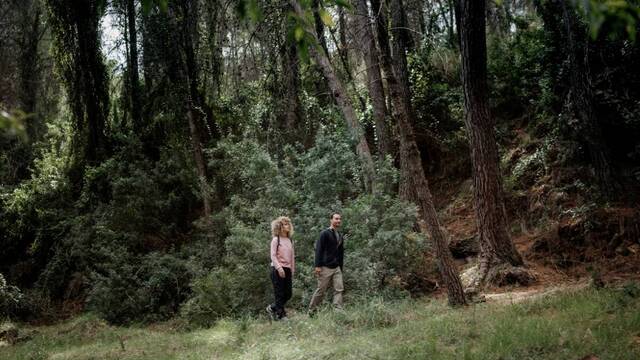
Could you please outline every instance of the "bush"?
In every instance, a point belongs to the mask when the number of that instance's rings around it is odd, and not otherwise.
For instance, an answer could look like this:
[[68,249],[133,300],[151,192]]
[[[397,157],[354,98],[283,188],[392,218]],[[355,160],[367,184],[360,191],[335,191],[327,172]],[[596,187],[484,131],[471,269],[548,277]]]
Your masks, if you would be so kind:
[[[374,195],[363,195],[355,154],[350,150],[349,143],[334,135],[321,132],[313,148],[301,153],[292,148],[287,149],[285,157],[276,162],[263,147],[248,139],[236,143],[224,141],[211,151],[215,159],[210,165],[219,170],[233,189],[228,206],[220,213],[228,233],[224,241],[224,255],[219,264],[205,274],[196,277],[191,285],[193,296],[182,306],[182,314],[194,324],[207,327],[223,316],[235,316],[262,311],[273,299],[269,271],[270,222],[277,216],[286,215],[291,217],[295,228],[296,273],[294,279],[293,299],[287,305],[296,308],[305,308],[316,285],[312,272],[314,257],[314,245],[322,229],[328,226],[329,215],[334,211],[342,212],[344,221],[342,230],[346,235],[345,285],[348,296],[357,297],[393,290],[396,296],[408,289],[408,278],[419,275],[425,240],[413,231],[417,211],[415,206],[401,201],[391,193],[394,183],[386,184]],[[380,164],[382,181],[391,182],[398,178],[388,164]]]
[[19,288],[14,286],[8,285],[3,275],[0,272],[0,318],[10,318],[14,317],[22,305],[23,295]]
[[187,297],[192,275],[184,260],[175,257],[170,254],[151,253],[138,259],[132,257],[123,259],[117,264],[112,264],[106,273],[95,272],[92,277],[94,284],[89,294],[88,302],[89,307],[109,322],[121,324],[136,321],[154,321],[167,319],[177,311],[180,305]]

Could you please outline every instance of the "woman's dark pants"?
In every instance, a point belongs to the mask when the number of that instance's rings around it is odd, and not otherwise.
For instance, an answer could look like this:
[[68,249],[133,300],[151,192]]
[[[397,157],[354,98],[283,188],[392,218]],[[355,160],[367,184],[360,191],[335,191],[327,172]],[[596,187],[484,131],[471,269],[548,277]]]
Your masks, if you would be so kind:
[[275,267],[271,267],[271,278],[274,290],[275,299],[275,303],[270,306],[278,319],[286,316],[285,307],[286,302],[291,298],[292,294],[292,274],[290,268],[284,267],[285,277],[283,278],[280,277]]

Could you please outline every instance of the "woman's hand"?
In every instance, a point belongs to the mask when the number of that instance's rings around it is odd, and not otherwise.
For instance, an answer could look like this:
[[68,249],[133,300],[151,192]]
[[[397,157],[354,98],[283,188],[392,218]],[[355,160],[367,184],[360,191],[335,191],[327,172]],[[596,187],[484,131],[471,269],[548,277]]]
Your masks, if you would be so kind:
[[286,274],[285,276],[285,270],[284,272],[283,268],[279,268],[278,270],[277,268],[278,274],[281,278],[285,278]]

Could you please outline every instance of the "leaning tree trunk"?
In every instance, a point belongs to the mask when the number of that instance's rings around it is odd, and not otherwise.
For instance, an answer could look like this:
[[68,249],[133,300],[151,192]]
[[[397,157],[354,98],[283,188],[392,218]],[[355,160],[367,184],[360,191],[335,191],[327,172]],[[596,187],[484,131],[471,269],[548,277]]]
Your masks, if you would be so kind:
[[[318,49],[315,45],[319,43],[317,35],[314,31],[306,31],[316,43],[309,46],[309,50],[312,56],[319,66],[328,82],[335,100],[342,112],[353,138],[357,141],[356,150],[362,165],[365,177],[365,185],[369,192],[372,192],[374,184],[375,169],[374,164],[368,144],[360,125],[351,101],[341,81],[337,76],[326,54],[322,48]],[[297,1],[291,0],[291,4],[298,17],[302,20],[305,18],[305,12]]]
[[[437,214],[424,172],[419,150],[417,146],[411,120],[413,116],[411,107],[405,97],[407,96],[395,73],[391,60],[388,34],[385,21],[379,20],[376,24],[381,54],[380,53],[381,64],[386,78],[393,107],[393,114],[398,123],[398,130],[400,137],[400,145],[401,163],[405,164],[407,170],[406,174],[408,187],[412,189],[414,201],[418,206],[420,215],[426,223],[428,232],[434,245],[439,270],[447,288],[449,305],[462,305],[466,304],[465,296],[458,272],[449,249],[447,240],[438,220]],[[373,12],[376,13],[379,2],[372,0]]]
[[383,158],[390,153],[390,141],[386,121],[388,111],[386,105],[385,96],[379,62],[373,30],[371,26],[366,0],[357,0],[356,7],[355,22],[358,29],[360,42],[360,48],[364,58],[366,68],[367,86],[371,99],[373,110],[373,116],[376,128],[376,132],[378,143],[378,155]]
[[460,0],[460,29],[463,88],[464,86],[465,122],[470,145],[473,168],[474,200],[481,250],[478,273],[472,284],[475,288],[484,282],[488,271],[495,266],[505,263],[515,266],[523,266],[523,259],[517,251],[509,235],[495,133],[493,118],[489,115],[487,88],[486,44],[485,25],[485,0]]
[[570,101],[574,112],[580,120],[578,128],[578,133],[585,143],[592,163],[599,186],[602,192],[612,199],[617,193],[619,187],[613,176],[609,151],[603,138],[602,131],[596,115],[594,100],[588,65],[587,43],[586,30],[580,27],[578,19],[574,9],[565,1],[557,0],[561,3],[562,11],[562,17],[565,29],[568,55],[568,65],[570,69],[570,80],[571,84]]

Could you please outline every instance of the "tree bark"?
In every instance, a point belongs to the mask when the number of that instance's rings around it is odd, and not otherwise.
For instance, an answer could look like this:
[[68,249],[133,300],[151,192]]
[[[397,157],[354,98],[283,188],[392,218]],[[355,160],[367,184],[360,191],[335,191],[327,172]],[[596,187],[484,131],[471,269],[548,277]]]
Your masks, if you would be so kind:
[[391,62],[388,34],[385,20],[379,20],[383,11],[377,12],[376,6],[381,6],[377,0],[372,0],[373,12],[378,14],[377,30],[381,54],[380,55],[382,67],[386,77],[392,103],[393,114],[398,123],[398,130],[400,137],[400,151],[401,163],[405,164],[406,170],[405,174],[408,188],[412,189],[413,199],[417,206],[421,217],[425,220],[426,228],[434,245],[439,270],[447,288],[449,305],[462,305],[467,304],[461,281],[446,239],[438,220],[437,214],[424,172],[419,150],[417,146],[411,120],[413,116],[411,108],[406,100],[406,94],[396,75],[396,71]]
[[570,69],[570,80],[571,84],[570,99],[573,111],[582,122],[577,130],[586,145],[591,162],[594,167],[596,178],[602,192],[610,198],[615,198],[619,190],[619,185],[614,178],[609,151],[602,134],[602,130],[596,115],[594,98],[588,65],[587,42],[586,30],[579,25],[579,20],[572,6],[565,1],[558,1],[561,5],[567,43],[568,60]]
[[285,122],[286,132],[291,134],[299,130],[302,119],[302,107],[298,93],[300,88],[299,67],[296,45],[285,41],[282,47],[280,54],[285,85],[285,100],[287,104],[285,111]]
[[71,171],[72,183],[81,184],[85,161],[90,165],[99,164],[107,155],[107,142],[104,129],[109,109],[108,76],[102,57],[99,26],[101,18],[105,10],[103,1],[84,1],[70,0],[60,1],[48,0],[47,4],[52,16],[50,17],[55,44],[58,66],[64,80],[72,113],[76,124],[76,134],[74,138],[74,147],[78,153]]
[[189,0],[181,4],[182,14],[182,22],[184,61],[184,72],[186,76],[186,81],[184,93],[186,97],[186,109],[191,141],[203,200],[203,216],[207,218],[212,214],[211,196],[208,184],[208,178],[206,164],[202,147],[202,126],[201,115],[205,114],[202,108],[202,98],[198,89],[198,72],[196,59],[194,49],[194,36],[197,36],[197,1],[193,0]]
[[220,92],[220,88],[223,68],[222,50],[223,44],[224,34],[226,34],[225,23],[227,21],[224,17],[224,7],[216,0],[205,2],[206,10],[207,41],[208,49],[208,56],[209,72],[211,77],[208,85],[210,96],[215,99]]
[[36,113],[37,96],[41,79],[41,72],[39,64],[40,58],[38,49],[42,33],[41,26],[41,8],[37,2],[25,4],[21,16],[20,27],[19,54],[18,58],[19,82],[19,91],[18,95],[19,105],[22,111],[29,115],[28,121],[26,123],[26,130],[29,141],[33,143],[40,138],[40,120]]
[[495,120],[490,116],[488,107],[485,20],[485,0],[460,0],[460,28],[463,89],[464,87],[465,123],[470,144],[473,167],[474,199],[481,250],[479,261],[480,276],[476,279],[476,286],[482,283],[489,269],[499,264],[506,263],[516,266],[523,265],[523,261],[510,238],[506,214],[495,132]]
[[189,101],[187,104],[187,116],[190,133],[190,138],[196,164],[200,187],[201,192],[203,199],[203,215],[208,218],[212,213],[211,197],[209,189],[208,182],[206,163],[202,148],[202,145],[199,132],[196,123],[196,117],[193,105]]
[[[409,79],[409,73],[406,53],[410,44],[411,37],[407,30],[407,25],[406,16],[402,0],[389,0],[391,18],[390,22],[392,31],[391,32],[394,40],[391,47],[391,57],[396,76],[402,89],[402,96],[407,108],[413,112],[413,107],[411,99],[411,93]],[[403,158],[400,156],[400,171],[402,175],[399,186],[399,194],[402,199],[413,201],[415,194],[412,188],[407,181],[409,169]],[[409,119],[414,127],[415,117],[412,115]],[[433,161],[435,156],[430,156]]]
[[139,79],[138,60],[137,37],[136,18],[137,20],[135,4],[134,0],[126,0],[126,8],[128,29],[129,39],[128,43],[129,47],[129,59],[128,70],[130,90],[130,109],[132,117],[134,131],[139,135],[141,134],[143,126],[141,116],[140,86]]
[[373,110],[373,116],[376,127],[376,133],[379,157],[383,158],[390,153],[390,142],[386,121],[388,113],[378,56],[372,27],[370,21],[368,8],[366,0],[357,0],[355,18],[360,40],[360,48],[363,54],[366,68],[367,84],[368,89],[371,99]]
[[[341,81],[335,72],[327,56],[322,47],[318,48],[315,45],[320,43],[315,32],[306,29],[316,44],[309,45],[309,50],[311,55],[320,67],[328,83],[335,100],[342,112],[352,136],[357,143],[356,147],[356,151],[359,157],[363,169],[365,186],[369,192],[373,191],[375,172],[375,168],[369,147],[357,117],[351,101]],[[305,19],[305,12],[297,1],[291,0],[290,2],[295,12],[300,19]]]
[[406,53],[411,41],[411,37],[407,30],[406,16],[403,5],[402,0],[390,0],[391,25],[393,41],[391,49],[391,55],[394,65],[397,70],[396,74],[405,94],[410,98],[409,74]]
[[312,0],[312,11],[314,20],[315,32],[317,37],[318,43],[322,48],[326,54],[329,54],[326,41],[324,23],[320,16],[319,10],[321,5],[319,0]]
[[338,9],[338,16],[339,22],[338,20],[339,32],[339,49],[340,55],[342,59],[348,59],[348,52],[346,24],[346,18],[344,8],[340,6]]

